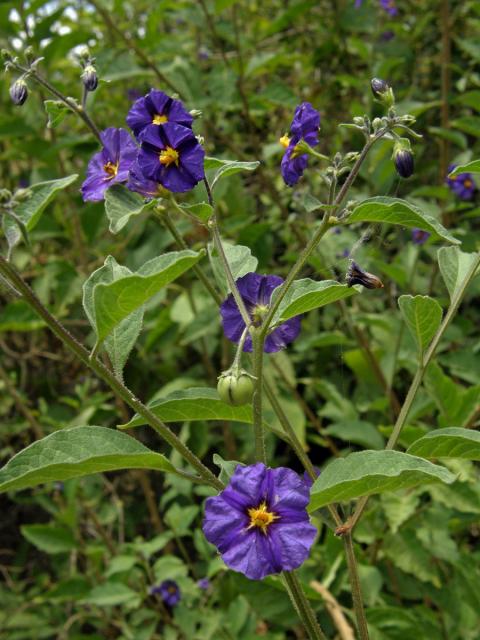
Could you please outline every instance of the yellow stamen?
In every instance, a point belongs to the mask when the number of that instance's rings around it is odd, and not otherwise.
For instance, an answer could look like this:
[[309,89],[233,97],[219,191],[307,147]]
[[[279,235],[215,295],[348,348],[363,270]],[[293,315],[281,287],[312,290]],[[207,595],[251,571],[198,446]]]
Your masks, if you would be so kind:
[[469,179],[465,179],[463,185],[464,183],[464,187],[466,187],[468,189],[472,187],[472,181]]
[[285,133],[279,140],[280,145],[285,148],[289,148],[288,147],[290,143],[290,138]]
[[170,164],[175,163],[178,167],[179,161],[179,152],[174,149],[168,146],[167,145],[166,149],[162,150],[159,156],[160,163],[168,167]]
[[168,118],[166,115],[156,114],[155,114],[152,120],[152,123],[156,125],[160,125],[165,123],[168,122]]
[[103,167],[108,176],[108,180],[112,179],[117,175],[118,171],[118,163],[113,163],[109,161]]
[[257,508],[253,508],[248,509],[248,514],[250,518],[250,524],[247,529],[254,527],[259,527],[266,536],[268,526],[273,522],[280,518],[276,514],[267,510],[267,506],[264,500]]

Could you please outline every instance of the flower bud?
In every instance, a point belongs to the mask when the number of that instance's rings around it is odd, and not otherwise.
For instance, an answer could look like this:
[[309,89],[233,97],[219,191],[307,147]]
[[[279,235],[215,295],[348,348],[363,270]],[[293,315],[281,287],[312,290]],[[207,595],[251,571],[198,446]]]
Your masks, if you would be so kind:
[[251,402],[253,396],[254,388],[253,382],[251,377],[245,370],[241,369],[236,372],[232,369],[223,373],[218,379],[217,389],[219,396],[222,401],[234,406],[240,406]]
[[35,53],[33,48],[32,46],[28,46],[24,51],[24,56],[28,64],[30,64],[34,61],[35,57]]
[[79,50],[77,54],[79,59],[85,62],[86,64],[90,57],[90,52],[88,47],[84,46]]
[[11,62],[13,59],[13,57],[11,53],[6,49],[2,49],[1,52],[1,56],[3,61],[6,62]]
[[402,138],[396,142],[394,148],[393,157],[396,170],[399,175],[404,178],[410,177],[414,171],[414,160],[409,141],[405,138]]
[[85,67],[83,72],[81,76],[84,86],[87,91],[92,92],[97,88],[98,84],[98,79],[95,67],[90,64]]
[[194,118],[201,118],[202,116],[202,111],[197,109],[193,109],[189,111],[189,114]]
[[374,97],[386,106],[390,108],[394,105],[395,101],[394,94],[392,89],[388,83],[384,80],[377,78],[373,78],[371,81],[371,89]]
[[11,86],[9,90],[11,99],[15,106],[19,106],[23,105],[27,99],[28,95],[28,90],[26,82],[22,79],[17,79]]

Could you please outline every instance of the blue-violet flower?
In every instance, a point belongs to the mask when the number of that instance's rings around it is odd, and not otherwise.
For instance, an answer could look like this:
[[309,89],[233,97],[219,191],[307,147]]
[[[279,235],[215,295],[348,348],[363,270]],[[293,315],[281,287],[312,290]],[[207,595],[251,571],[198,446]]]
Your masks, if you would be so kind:
[[111,127],[100,133],[103,149],[92,157],[88,165],[86,178],[81,188],[82,196],[84,201],[99,201],[104,199],[104,193],[111,185],[127,181],[129,171],[137,155],[138,149],[128,132],[124,129]]
[[194,186],[204,178],[204,150],[197,140],[191,129],[180,125],[168,122],[162,126],[150,125],[143,130],[141,136],[141,147],[138,157],[138,168],[145,178],[159,183],[167,189],[173,192],[183,192],[191,190]]
[[[254,273],[248,273],[236,281],[237,288],[255,327],[260,326],[268,310],[272,292],[283,283],[283,279],[275,275],[262,275]],[[297,338],[301,327],[301,316],[295,316],[278,326],[266,337],[264,351],[268,353],[277,352]],[[245,324],[234,298],[231,292],[220,307],[224,333],[229,340],[238,343],[245,328]],[[249,334],[244,343],[243,351],[252,352],[252,340]]]
[[184,107],[181,101],[173,99],[166,94],[159,90],[151,89],[149,93],[135,101],[130,110],[125,121],[137,137],[148,126],[152,124],[158,126],[168,122],[182,125],[191,128],[193,118]]
[[431,234],[428,232],[417,228],[413,228],[411,233],[412,239],[413,244],[422,245],[427,241]]
[[281,164],[281,171],[283,179],[288,186],[294,186],[303,174],[308,164],[308,154],[302,152],[297,147],[298,143],[303,140],[312,147],[318,144],[318,132],[320,124],[320,115],[309,102],[305,102],[297,106],[290,129],[292,137],[284,136],[280,139],[280,143],[286,148]]
[[[446,183],[451,190],[456,195],[462,200],[468,201],[473,199],[476,188],[476,184],[473,179],[472,174],[465,172],[452,177],[447,176]],[[451,164],[448,169],[448,173],[452,172],[457,165]]]
[[305,482],[292,470],[282,467],[271,469],[260,463],[248,466],[237,466],[226,488],[218,496],[207,498],[203,528],[207,540],[216,546],[227,566],[254,580],[259,580],[268,575],[296,569],[307,559],[316,534],[316,527],[311,524],[306,508],[309,501],[309,490]]
[[166,579],[159,585],[151,586],[149,590],[150,595],[159,595],[162,599],[164,603],[171,607],[177,605],[181,598],[181,593],[180,589],[178,585],[175,581]]

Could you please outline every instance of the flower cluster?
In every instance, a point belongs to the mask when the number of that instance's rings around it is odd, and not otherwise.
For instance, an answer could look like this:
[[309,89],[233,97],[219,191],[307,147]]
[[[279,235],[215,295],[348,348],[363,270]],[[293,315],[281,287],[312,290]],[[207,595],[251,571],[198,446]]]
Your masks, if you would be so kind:
[[[379,4],[381,8],[391,16],[393,17],[398,14],[398,9],[396,5],[395,0],[379,0]],[[358,8],[362,6],[363,0],[355,0],[355,8]]]
[[[462,200],[468,201],[473,199],[476,189],[476,184],[473,179],[472,174],[465,172],[452,177],[447,176],[446,181],[447,186]],[[448,167],[448,173],[452,172],[455,168],[457,166],[453,164]]]
[[204,151],[192,130],[193,117],[187,112],[181,102],[170,97],[161,91],[152,89],[147,95],[136,100],[129,111],[126,121],[134,133],[136,143],[125,129],[108,128],[101,133],[102,150],[90,160],[87,171],[87,178],[81,187],[84,201],[98,201],[103,199],[105,192],[112,184],[124,182],[129,189],[137,192],[148,198],[158,197],[164,194],[166,190],[178,193],[190,190],[204,178]]
[[[283,283],[283,279],[274,275],[261,275],[254,273],[249,273],[235,281],[236,285],[254,326],[260,326],[269,309],[270,300],[274,290]],[[275,328],[267,337],[265,341],[264,351],[268,353],[277,352],[296,339],[300,331],[301,325],[301,316],[295,316]],[[245,329],[245,323],[231,292],[220,307],[224,333],[229,340],[238,343]],[[252,339],[249,334],[244,342],[243,351],[252,352]]]
[[281,171],[283,179],[288,186],[294,186],[303,174],[308,164],[308,155],[302,148],[301,141],[312,147],[318,144],[318,132],[320,124],[320,115],[309,102],[305,102],[296,107],[290,130],[291,136],[284,135],[279,141],[286,150],[282,159],[281,166]]
[[226,488],[218,496],[207,498],[203,528],[206,539],[217,547],[226,565],[254,580],[259,580],[268,575],[296,569],[307,559],[316,535],[316,527],[311,524],[306,508],[309,502],[309,488],[306,482],[290,469],[282,467],[271,469],[260,463],[248,466],[237,466]]

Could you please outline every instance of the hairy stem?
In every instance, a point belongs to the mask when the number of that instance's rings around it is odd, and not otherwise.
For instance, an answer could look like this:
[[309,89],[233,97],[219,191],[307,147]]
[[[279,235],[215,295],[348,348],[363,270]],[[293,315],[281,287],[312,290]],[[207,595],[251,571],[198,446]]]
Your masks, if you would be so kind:
[[88,352],[68,331],[64,326],[55,319],[41,302],[29,286],[12,266],[0,255],[0,273],[11,282],[22,295],[25,300],[46,323],[52,331],[62,342],[73,353],[88,367],[110,387],[114,393],[118,396],[135,411],[142,416],[151,427],[195,469],[203,481],[219,490],[223,489],[223,485],[215,476],[185,444],[118,379],[99,361],[90,357]]
[[296,574],[293,572],[283,572],[283,576],[289,596],[298,614],[304,625],[310,640],[327,640],[326,636],[323,632],[319,625],[314,612],[305,594]]
[[254,329],[252,334],[253,356],[253,376],[255,377],[254,384],[253,409],[255,448],[255,459],[267,465],[263,424],[263,364],[264,354],[263,352],[264,342],[258,330]]
[[355,555],[351,530],[343,536],[344,547],[346,555],[354,608],[359,634],[361,640],[369,640],[368,628],[365,613],[361,588],[358,571],[358,567]]

